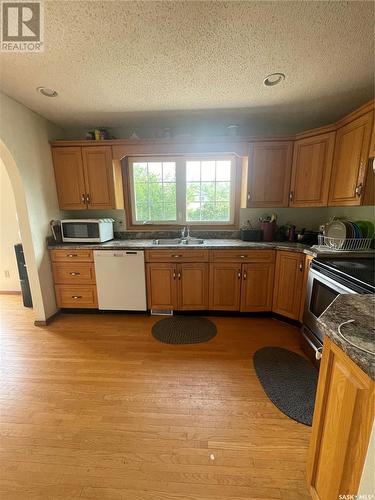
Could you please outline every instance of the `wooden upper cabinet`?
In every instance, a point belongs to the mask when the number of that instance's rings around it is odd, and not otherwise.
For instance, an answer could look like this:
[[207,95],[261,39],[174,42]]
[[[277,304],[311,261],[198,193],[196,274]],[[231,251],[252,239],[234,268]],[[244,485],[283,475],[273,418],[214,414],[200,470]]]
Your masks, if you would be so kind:
[[60,208],[67,210],[75,210],[86,209],[86,191],[84,179],[82,156],[81,151],[81,147],[53,147],[52,154],[58,198]]
[[60,208],[69,210],[86,209],[111,209],[124,208],[121,166],[120,161],[112,161],[112,151],[110,146],[86,146],[81,147],[53,147],[52,151],[56,183]]
[[178,265],[177,271],[178,283],[178,310],[208,310],[208,285],[209,265],[205,263],[183,263]]
[[312,207],[327,206],[330,179],[331,175],[335,140],[335,132],[328,133],[297,140],[294,145],[293,159],[289,200],[289,207]]
[[268,142],[258,142],[250,144],[247,183],[247,207],[287,207],[288,203],[293,145],[293,141],[270,141]]
[[292,319],[298,320],[300,316],[301,300],[303,288],[305,271],[305,255],[297,252],[282,251],[278,251],[276,258],[275,278],[272,311]]
[[241,305],[240,310],[244,312],[270,311],[272,308],[272,303],[274,276],[274,269],[275,267],[273,263],[250,263],[242,265]]
[[371,138],[369,156],[370,158],[374,158],[375,156],[375,130],[374,115],[373,117],[372,130],[372,134]]
[[219,310],[238,311],[240,307],[241,277],[241,264],[230,262],[225,263],[214,263],[210,264],[210,279],[209,308],[213,310]]
[[330,500],[340,498],[354,498],[358,492],[374,419],[374,382],[340,349],[325,336],[322,361],[320,369],[307,468],[307,479],[312,498],[319,500]]
[[373,112],[371,111],[352,121],[337,130],[333,167],[330,186],[328,205],[333,206],[360,205],[363,193],[367,167],[373,119]]
[[103,209],[116,208],[114,184],[114,175],[113,171],[111,147],[102,146],[90,147],[82,148],[82,152],[85,178],[87,193],[87,200],[88,208],[95,209]]

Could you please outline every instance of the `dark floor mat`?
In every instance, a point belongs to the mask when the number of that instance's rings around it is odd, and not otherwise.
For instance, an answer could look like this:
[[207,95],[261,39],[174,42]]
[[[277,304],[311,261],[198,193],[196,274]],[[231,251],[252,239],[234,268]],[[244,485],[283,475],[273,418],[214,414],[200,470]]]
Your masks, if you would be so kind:
[[191,344],[205,342],[211,339],[215,336],[217,331],[214,323],[206,318],[190,316],[175,316],[163,319],[154,324],[152,328],[152,333],[155,338],[161,342],[171,344]]
[[312,422],[318,378],[318,371],[311,363],[303,357],[295,353],[279,347],[265,347],[258,350],[254,355],[253,361],[256,373],[267,395],[276,406],[286,415],[300,423],[311,426]]

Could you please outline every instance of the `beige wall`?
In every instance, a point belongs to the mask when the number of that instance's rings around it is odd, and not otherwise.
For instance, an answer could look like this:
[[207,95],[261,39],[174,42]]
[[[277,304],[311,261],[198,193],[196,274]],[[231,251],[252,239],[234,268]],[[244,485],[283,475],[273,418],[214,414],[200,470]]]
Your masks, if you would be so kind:
[[56,309],[51,269],[45,238],[50,234],[49,227],[49,219],[61,217],[57,199],[49,140],[64,137],[61,129],[4,94],[0,93],[0,155],[8,172],[14,191],[21,234],[29,275],[34,307],[35,319],[43,321],[54,313]]
[[14,245],[20,242],[19,226],[17,217],[15,201],[12,187],[10,183],[9,177],[2,161],[0,159],[0,291],[20,291],[20,286],[14,249]]

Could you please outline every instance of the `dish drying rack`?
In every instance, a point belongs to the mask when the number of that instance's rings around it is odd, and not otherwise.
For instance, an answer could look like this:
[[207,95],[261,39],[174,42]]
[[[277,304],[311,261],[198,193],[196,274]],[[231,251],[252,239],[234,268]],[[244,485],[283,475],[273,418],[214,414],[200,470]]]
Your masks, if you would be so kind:
[[340,238],[330,237],[319,234],[318,237],[318,245],[314,247],[323,251],[325,250],[334,251],[365,251],[370,249],[372,238]]

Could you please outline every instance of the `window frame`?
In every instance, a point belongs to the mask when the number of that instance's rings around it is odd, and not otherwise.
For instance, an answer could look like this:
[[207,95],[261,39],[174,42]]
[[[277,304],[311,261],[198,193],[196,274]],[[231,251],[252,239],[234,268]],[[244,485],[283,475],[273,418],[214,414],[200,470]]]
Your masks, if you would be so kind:
[[[167,155],[163,154],[147,155],[129,155],[127,158],[127,166],[125,176],[125,204],[127,223],[127,229],[150,230],[162,229],[179,227],[183,225],[187,225],[192,228],[202,229],[206,228],[223,229],[232,229],[237,228],[238,224],[239,194],[239,157],[235,154],[225,153]],[[229,160],[232,162],[231,168],[230,185],[230,221],[186,221],[186,161],[206,161],[211,159],[216,161]],[[142,222],[136,220],[134,181],[133,172],[133,164],[136,162],[151,162],[149,161],[170,162],[176,162],[176,221],[154,221]]]

